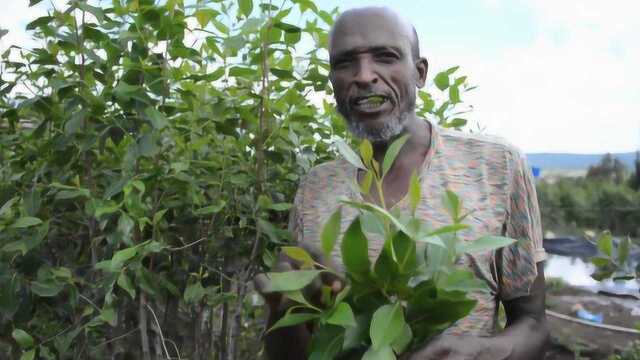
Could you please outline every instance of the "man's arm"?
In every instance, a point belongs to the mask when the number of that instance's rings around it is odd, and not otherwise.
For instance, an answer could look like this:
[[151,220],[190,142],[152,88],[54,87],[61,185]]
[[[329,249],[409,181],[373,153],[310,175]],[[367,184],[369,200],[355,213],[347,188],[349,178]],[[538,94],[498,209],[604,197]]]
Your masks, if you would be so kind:
[[496,336],[496,340],[511,346],[511,354],[506,359],[527,360],[532,359],[542,359],[546,349],[549,337],[549,331],[545,314],[545,293],[544,262],[537,262],[537,269],[538,274],[531,288],[530,295],[503,302],[507,318],[507,322],[505,330],[500,334]]
[[[299,325],[277,329],[266,334],[264,338],[266,351],[268,359],[297,360],[302,360],[306,359],[306,353],[310,343],[311,335],[306,326],[303,324]],[[267,324],[267,330],[279,319],[285,314],[280,311],[270,311]]]
[[549,334],[545,314],[545,292],[544,269],[543,262],[538,262],[537,266],[538,274],[531,287],[529,295],[502,302],[507,316],[507,323],[504,331],[492,337],[452,336],[451,335],[438,337],[422,350],[411,355],[408,359],[415,360],[436,360],[459,359],[494,360],[538,360],[542,358],[545,352]]

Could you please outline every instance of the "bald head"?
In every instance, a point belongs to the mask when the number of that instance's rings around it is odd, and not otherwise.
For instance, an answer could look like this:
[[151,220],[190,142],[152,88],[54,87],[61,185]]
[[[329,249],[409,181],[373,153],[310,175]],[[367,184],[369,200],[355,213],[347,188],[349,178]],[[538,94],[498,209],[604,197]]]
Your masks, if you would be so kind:
[[336,20],[329,34],[329,52],[331,52],[334,34],[339,33],[346,28],[359,28],[359,24],[374,22],[385,23],[393,26],[401,32],[405,34],[410,43],[412,58],[417,61],[420,57],[419,42],[416,30],[411,24],[394,11],[386,7],[362,7],[348,10],[341,14]]

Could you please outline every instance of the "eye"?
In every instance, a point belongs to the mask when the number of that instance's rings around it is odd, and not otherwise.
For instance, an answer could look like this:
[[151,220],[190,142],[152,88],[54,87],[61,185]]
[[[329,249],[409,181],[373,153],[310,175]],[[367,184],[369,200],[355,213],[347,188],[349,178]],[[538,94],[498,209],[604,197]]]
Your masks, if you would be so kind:
[[384,63],[393,63],[399,59],[399,56],[395,53],[391,51],[381,51],[383,52],[376,53],[376,59],[381,62]]
[[342,58],[343,59],[338,59],[331,64],[331,66],[335,69],[341,69],[345,68],[349,65],[350,61],[348,59]]

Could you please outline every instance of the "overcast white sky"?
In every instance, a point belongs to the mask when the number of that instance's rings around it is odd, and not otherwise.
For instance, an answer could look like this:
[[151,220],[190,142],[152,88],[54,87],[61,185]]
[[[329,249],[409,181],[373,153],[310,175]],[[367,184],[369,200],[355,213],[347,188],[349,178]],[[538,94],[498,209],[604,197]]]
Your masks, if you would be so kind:
[[[640,0],[469,0],[441,1],[395,0],[391,6],[415,25],[421,40],[422,52],[429,59],[433,75],[439,70],[460,64],[461,69],[478,88],[463,99],[476,107],[471,117],[485,128],[486,132],[504,137],[527,152],[551,152],[592,153],[634,151],[640,148],[640,18]],[[29,45],[29,36],[22,30],[28,21],[45,13],[48,1],[34,8],[27,8],[28,0],[1,0],[0,27],[9,29],[10,33],[0,41],[0,50],[11,44]],[[390,5],[389,0],[317,0],[320,7],[345,9],[365,5]],[[56,4],[63,4],[65,0],[52,0]]]

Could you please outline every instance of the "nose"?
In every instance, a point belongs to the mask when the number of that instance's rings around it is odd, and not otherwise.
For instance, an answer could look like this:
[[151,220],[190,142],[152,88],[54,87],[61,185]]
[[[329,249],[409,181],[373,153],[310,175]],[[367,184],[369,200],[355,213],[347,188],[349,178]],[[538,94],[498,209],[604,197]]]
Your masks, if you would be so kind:
[[374,66],[369,59],[361,58],[356,64],[354,71],[354,81],[360,86],[366,87],[378,82],[378,75],[376,71]]

